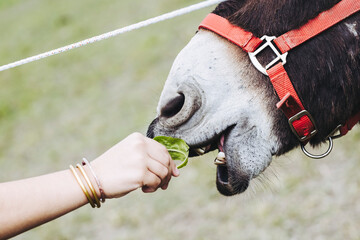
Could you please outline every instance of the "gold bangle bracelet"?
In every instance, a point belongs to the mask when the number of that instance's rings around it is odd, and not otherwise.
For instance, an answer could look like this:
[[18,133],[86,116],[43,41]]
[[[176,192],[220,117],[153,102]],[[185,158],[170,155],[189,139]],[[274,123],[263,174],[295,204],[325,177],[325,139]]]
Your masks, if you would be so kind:
[[88,166],[88,167],[94,178],[98,186],[100,193],[100,200],[103,204],[105,201],[106,197],[100,181],[92,167],[89,161],[85,158],[83,158],[82,165],[85,166],[85,165]]
[[82,190],[86,196],[90,204],[94,209],[95,207],[95,205],[87,190],[84,185],[80,178],[76,172],[75,168],[71,165],[70,164],[70,169],[75,177]]
[[101,204],[98,197],[92,184],[83,167],[79,164],[76,165],[76,166],[80,171],[87,183],[92,193],[95,200],[95,205],[96,203],[97,208],[100,208]]

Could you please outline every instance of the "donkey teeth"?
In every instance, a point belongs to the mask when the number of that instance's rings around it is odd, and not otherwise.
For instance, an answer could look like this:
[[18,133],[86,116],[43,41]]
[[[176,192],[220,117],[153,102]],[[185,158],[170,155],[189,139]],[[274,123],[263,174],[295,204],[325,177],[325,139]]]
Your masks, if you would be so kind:
[[225,153],[223,152],[219,152],[217,158],[217,159],[221,160],[225,160],[226,158],[225,157]]
[[199,155],[200,155],[200,156],[205,154],[211,147],[211,145],[209,145],[207,146],[194,149],[195,152]]
[[226,160],[222,160],[216,159],[214,160],[214,164],[218,166],[222,165],[226,165]]
[[217,165],[226,165],[226,161],[225,154],[224,152],[219,152],[217,157],[214,161],[214,164]]
[[203,148],[197,148],[193,150],[199,155],[201,155],[205,154],[205,149]]

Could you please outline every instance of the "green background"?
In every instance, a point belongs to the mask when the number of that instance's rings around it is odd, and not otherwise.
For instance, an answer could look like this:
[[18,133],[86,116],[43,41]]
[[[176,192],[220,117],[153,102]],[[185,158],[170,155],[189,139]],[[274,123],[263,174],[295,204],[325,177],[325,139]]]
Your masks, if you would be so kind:
[[[84,156],[91,160],[134,131],[145,133],[149,122],[153,119],[159,95],[173,61],[177,54],[193,36],[201,19],[214,8],[210,7],[200,11],[110,39],[0,73],[0,182],[35,176],[67,168],[69,164],[79,163]],[[217,153],[211,153],[201,158],[190,159],[188,166],[181,170],[181,176],[171,182],[168,190],[145,195],[139,190],[117,200],[108,200],[99,210],[86,206],[61,218],[18,236],[14,239],[278,239],[360,239],[360,149],[360,132],[358,127],[346,137],[336,141],[333,153],[324,160],[316,161],[305,158],[299,149],[274,160],[270,168],[253,182],[245,194],[229,198],[220,195],[215,188],[215,167],[212,162]],[[146,1],[134,0],[72,1],[26,0],[1,0],[0,5],[0,65],[5,64],[97,35],[198,2],[194,0],[158,0]]]

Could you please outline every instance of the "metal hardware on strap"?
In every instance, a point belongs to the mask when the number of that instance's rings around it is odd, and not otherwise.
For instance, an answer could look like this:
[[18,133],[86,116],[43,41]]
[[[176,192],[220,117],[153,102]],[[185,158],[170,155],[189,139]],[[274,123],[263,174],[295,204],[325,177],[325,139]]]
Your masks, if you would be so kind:
[[[276,37],[274,36],[270,36],[264,35],[264,36],[260,38],[263,42],[264,40],[266,42],[258,48],[253,52],[249,52],[248,54],[249,56],[251,61],[258,71],[259,71],[268,77],[268,73],[265,71],[267,70],[274,66],[277,62],[281,61],[282,65],[286,64],[286,58],[288,53],[281,54],[277,48],[276,48],[272,42],[272,41],[276,39]],[[270,48],[276,56],[270,63],[265,66],[265,68],[261,65],[256,56],[268,47],[270,47]]]
[[[313,118],[310,113],[306,110],[303,110],[289,118],[288,122],[292,131],[295,135],[302,143],[306,142],[318,132],[315,122]],[[308,118],[311,122],[314,128],[314,130],[307,135],[305,136],[300,136],[295,127],[294,126],[294,122],[297,120],[301,119],[303,117],[308,117]]]
[[344,124],[340,124],[330,133],[328,137],[332,137],[334,139],[341,137],[347,134],[356,124],[360,122],[360,112],[358,112],[358,113],[348,119]]
[[[340,129],[344,126],[341,124],[339,124],[328,136],[327,138],[331,137],[332,139],[336,139],[341,137],[342,136]],[[336,132],[340,131],[339,132],[339,133]]]
[[331,152],[333,148],[333,141],[331,137],[328,137],[329,145],[328,150],[324,153],[319,155],[315,155],[310,153],[306,150],[305,145],[302,144],[301,147],[304,154],[309,157],[315,159],[320,159],[325,157],[329,155]]

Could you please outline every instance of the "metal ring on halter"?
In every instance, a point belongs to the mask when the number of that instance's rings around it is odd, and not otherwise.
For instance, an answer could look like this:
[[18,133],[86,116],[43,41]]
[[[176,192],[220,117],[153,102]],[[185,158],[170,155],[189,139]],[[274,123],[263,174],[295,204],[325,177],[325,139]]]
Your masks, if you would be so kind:
[[333,148],[333,141],[331,137],[328,137],[329,145],[328,150],[324,153],[319,155],[315,155],[310,153],[306,150],[304,145],[301,145],[302,150],[305,155],[311,158],[316,159],[320,159],[326,157],[328,155],[329,155]]

